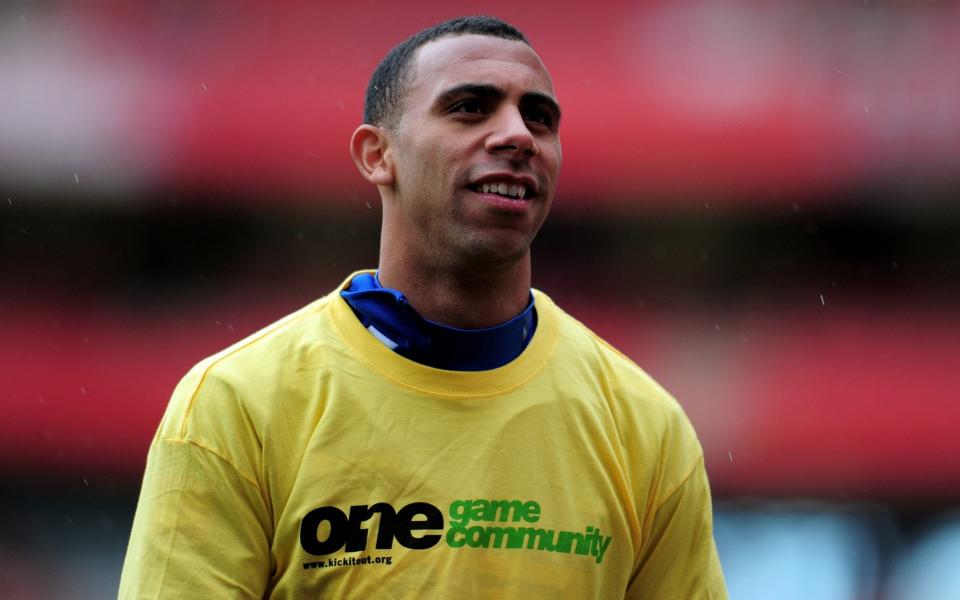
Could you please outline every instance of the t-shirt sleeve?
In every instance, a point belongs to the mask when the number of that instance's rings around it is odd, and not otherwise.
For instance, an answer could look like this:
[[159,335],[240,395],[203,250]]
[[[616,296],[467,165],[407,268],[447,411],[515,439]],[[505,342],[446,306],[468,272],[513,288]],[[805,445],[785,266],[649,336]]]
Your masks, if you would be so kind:
[[234,388],[202,363],[185,376],[173,394],[147,457],[147,464],[121,577],[119,598],[147,598],[262,598],[271,574],[272,517],[254,465],[250,462],[252,433],[240,424],[246,423]]
[[689,473],[673,491],[668,490],[653,513],[649,530],[639,555],[636,569],[627,590],[626,599],[631,600],[727,600],[727,593],[714,541],[712,527],[712,507],[708,482],[702,458],[697,460]]
[[267,584],[271,562],[268,533],[268,515],[257,485],[243,476],[225,459],[190,441],[157,439],[150,449],[145,475],[120,583],[119,598],[262,598]]

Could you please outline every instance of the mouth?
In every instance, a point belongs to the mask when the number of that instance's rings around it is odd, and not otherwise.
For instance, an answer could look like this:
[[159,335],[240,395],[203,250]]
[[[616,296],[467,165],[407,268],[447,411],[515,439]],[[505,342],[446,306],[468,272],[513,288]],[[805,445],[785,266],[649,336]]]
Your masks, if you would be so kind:
[[483,194],[489,194],[498,196],[512,200],[523,200],[527,198],[530,189],[526,184],[511,183],[500,181],[489,181],[469,186],[472,191]]

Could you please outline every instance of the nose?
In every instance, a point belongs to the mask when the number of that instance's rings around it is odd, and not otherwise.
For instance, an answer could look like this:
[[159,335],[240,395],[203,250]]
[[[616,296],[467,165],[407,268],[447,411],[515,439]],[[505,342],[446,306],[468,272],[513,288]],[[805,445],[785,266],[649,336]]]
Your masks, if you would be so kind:
[[515,107],[502,109],[493,121],[494,129],[486,141],[486,150],[491,153],[510,153],[530,157],[539,154],[539,149],[532,133],[528,127],[520,111]]

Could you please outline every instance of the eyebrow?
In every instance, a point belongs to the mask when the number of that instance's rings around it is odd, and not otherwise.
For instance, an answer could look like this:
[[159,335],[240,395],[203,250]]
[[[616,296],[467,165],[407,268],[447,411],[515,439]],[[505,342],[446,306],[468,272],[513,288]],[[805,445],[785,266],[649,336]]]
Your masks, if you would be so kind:
[[[443,91],[436,99],[434,104],[438,106],[444,106],[464,96],[470,96],[492,100],[502,100],[506,95],[504,91],[494,85],[477,83],[463,83]],[[559,120],[562,113],[558,102],[550,95],[540,92],[531,91],[523,94],[521,98],[521,103],[542,105],[554,113],[555,118]]]

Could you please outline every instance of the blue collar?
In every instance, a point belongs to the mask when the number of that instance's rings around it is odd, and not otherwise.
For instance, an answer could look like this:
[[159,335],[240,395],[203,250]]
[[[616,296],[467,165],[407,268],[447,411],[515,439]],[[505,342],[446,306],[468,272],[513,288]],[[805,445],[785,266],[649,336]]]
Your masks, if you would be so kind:
[[431,321],[419,315],[400,291],[382,287],[374,274],[363,273],[353,278],[348,287],[341,294],[365,327],[382,342],[397,353],[421,364],[445,370],[474,371],[494,369],[509,363],[521,354],[532,338],[537,324],[537,318],[532,295],[526,308],[521,314],[502,324],[493,327],[480,329],[459,329]]

